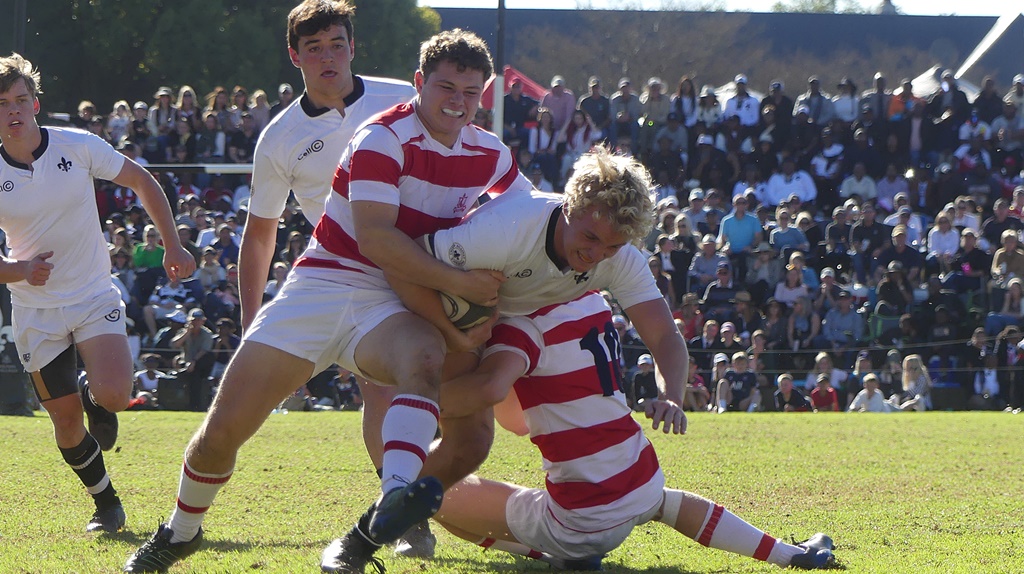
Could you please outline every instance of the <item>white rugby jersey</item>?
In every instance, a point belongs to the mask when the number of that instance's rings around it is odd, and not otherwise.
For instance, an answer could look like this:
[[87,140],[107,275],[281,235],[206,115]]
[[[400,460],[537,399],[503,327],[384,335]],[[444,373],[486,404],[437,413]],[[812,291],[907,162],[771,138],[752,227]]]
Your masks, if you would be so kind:
[[309,246],[296,265],[361,272],[383,281],[383,272],[360,252],[356,243],[350,201],[364,200],[396,205],[399,209],[396,227],[410,237],[416,238],[457,224],[483,193],[495,195],[508,191],[523,192],[531,188],[529,181],[518,171],[509,149],[493,134],[470,124],[463,128],[455,145],[449,148],[433,139],[416,115],[414,102],[391,108],[358,131],[346,150],[335,174],[333,188]]
[[557,220],[562,214],[563,195],[532,191],[528,193],[504,195],[484,204],[458,226],[434,233],[431,242],[432,251],[438,259],[461,269],[489,269],[501,271],[506,278],[499,291],[498,311],[505,316],[529,314],[542,307],[571,300],[590,290],[609,289],[624,309],[634,305],[662,297],[643,254],[633,245],[625,245],[612,257],[600,262],[587,273],[577,273],[570,268],[560,268],[555,260],[554,233]]
[[0,147],[0,226],[7,235],[10,258],[28,260],[43,252],[53,251],[54,255],[47,261],[55,265],[45,286],[32,286],[24,281],[9,284],[14,304],[32,308],[57,308],[82,302],[107,292],[111,287],[109,253],[100,226],[93,179],[112,180],[119,174],[126,160],[110,145],[95,135],[77,129],[41,127],[42,143],[33,153],[35,159],[31,167],[17,162]]
[[515,383],[514,390],[522,406],[532,442],[540,449],[546,474],[546,488],[550,495],[549,511],[565,526],[577,531],[595,532],[616,526],[644,513],[659,501],[665,482],[655,451],[639,424],[634,420],[621,389],[618,367],[620,348],[608,305],[599,293],[591,291],[568,303],[547,307],[527,316],[504,318],[495,327],[484,356],[502,351],[511,351],[523,357],[528,365],[526,374]]
[[354,90],[345,100],[344,116],[334,108],[315,108],[304,93],[273,119],[260,136],[255,149],[252,190],[249,212],[259,217],[274,219],[280,218],[290,190],[294,193],[306,218],[315,225],[323,213],[323,207],[331,187],[331,181],[345,148],[358,128],[376,115],[398,104],[408,102],[417,95],[411,83],[383,78],[354,76]]

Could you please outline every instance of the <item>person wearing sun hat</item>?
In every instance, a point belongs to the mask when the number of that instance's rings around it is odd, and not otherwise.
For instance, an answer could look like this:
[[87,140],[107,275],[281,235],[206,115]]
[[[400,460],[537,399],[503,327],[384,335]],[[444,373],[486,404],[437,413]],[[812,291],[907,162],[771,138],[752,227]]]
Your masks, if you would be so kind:
[[882,251],[878,257],[878,266],[875,271],[876,281],[881,279],[890,262],[898,261],[906,273],[907,279],[914,285],[920,278],[920,272],[923,267],[924,261],[923,255],[917,250],[909,246],[908,231],[906,225],[898,225],[893,228],[892,235],[892,245]]

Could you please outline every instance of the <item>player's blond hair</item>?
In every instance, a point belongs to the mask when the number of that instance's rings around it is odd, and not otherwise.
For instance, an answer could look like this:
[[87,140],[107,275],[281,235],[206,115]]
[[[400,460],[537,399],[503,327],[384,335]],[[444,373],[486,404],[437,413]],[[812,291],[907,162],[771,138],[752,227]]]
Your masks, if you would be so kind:
[[591,206],[595,206],[594,217],[609,217],[617,227],[616,231],[625,236],[632,242],[642,241],[650,232],[654,224],[654,206],[650,196],[652,185],[649,172],[636,159],[612,154],[607,148],[597,147],[581,156],[574,164],[572,175],[565,185],[565,201],[563,210],[568,217],[580,213]]
[[13,53],[9,56],[0,58],[0,93],[6,92],[12,89],[19,79],[23,79],[29,91],[33,97],[37,97],[41,92],[39,88],[40,82],[40,75],[38,70],[27,60],[17,53]]

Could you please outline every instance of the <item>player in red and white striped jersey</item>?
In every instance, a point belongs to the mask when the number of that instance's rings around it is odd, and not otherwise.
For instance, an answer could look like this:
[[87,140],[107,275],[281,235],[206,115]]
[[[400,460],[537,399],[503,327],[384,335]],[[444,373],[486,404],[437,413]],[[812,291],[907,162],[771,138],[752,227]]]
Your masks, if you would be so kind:
[[[625,402],[618,369],[619,345],[610,310],[601,293],[589,292],[568,303],[546,307],[528,315],[502,319],[494,329],[480,369],[489,377],[514,382],[514,393],[498,412],[503,425],[520,434],[528,434],[540,451],[547,476],[545,489],[531,489],[472,476],[448,490],[437,520],[458,536],[480,545],[534,557],[564,568],[596,567],[601,556],[620,545],[636,525],[657,519],[704,545],[734,552],[786,567],[823,567],[831,562],[831,542],[819,535],[804,546],[790,545],[765,534],[711,501],[684,491],[667,489],[654,449]],[[452,384],[479,383],[476,373]]]

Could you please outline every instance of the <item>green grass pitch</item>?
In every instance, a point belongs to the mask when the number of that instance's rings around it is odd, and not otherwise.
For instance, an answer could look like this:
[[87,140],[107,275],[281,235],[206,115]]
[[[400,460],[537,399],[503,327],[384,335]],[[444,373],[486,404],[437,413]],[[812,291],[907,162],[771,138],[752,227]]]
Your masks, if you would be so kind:
[[[842,569],[860,573],[1010,573],[1024,570],[1024,417],[1000,413],[915,413],[884,415],[825,414],[691,414],[689,434],[680,438],[649,430],[670,485],[707,496],[777,537],[802,539],[820,530],[833,535]],[[375,496],[379,484],[362,446],[358,413],[293,413],[274,416],[242,450],[232,481],[221,492],[206,520],[206,547],[170,572],[317,572],[321,550],[330,540],[344,533]],[[81,485],[59,457],[47,418],[0,417],[4,464],[0,469],[0,573],[113,573],[172,511],[184,446],[202,419],[198,413],[123,413],[117,452],[106,453],[106,463],[128,513],[127,530],[114,536],[95,536],[83,532],[93,506]],[[703,547],[658,523],[641,526],[605,560],[605,571],[642,574],[671,573],[776,572],[779,568]],[[439,540],[437,559],[428,562],[383,555],[390,573],[545,572],[548,565],[494,551],[484,551],[447,534],[434,524]],[[528,486],[543,485],[538,454],[527,440],[499,431],[492,454],[479,474]]]

